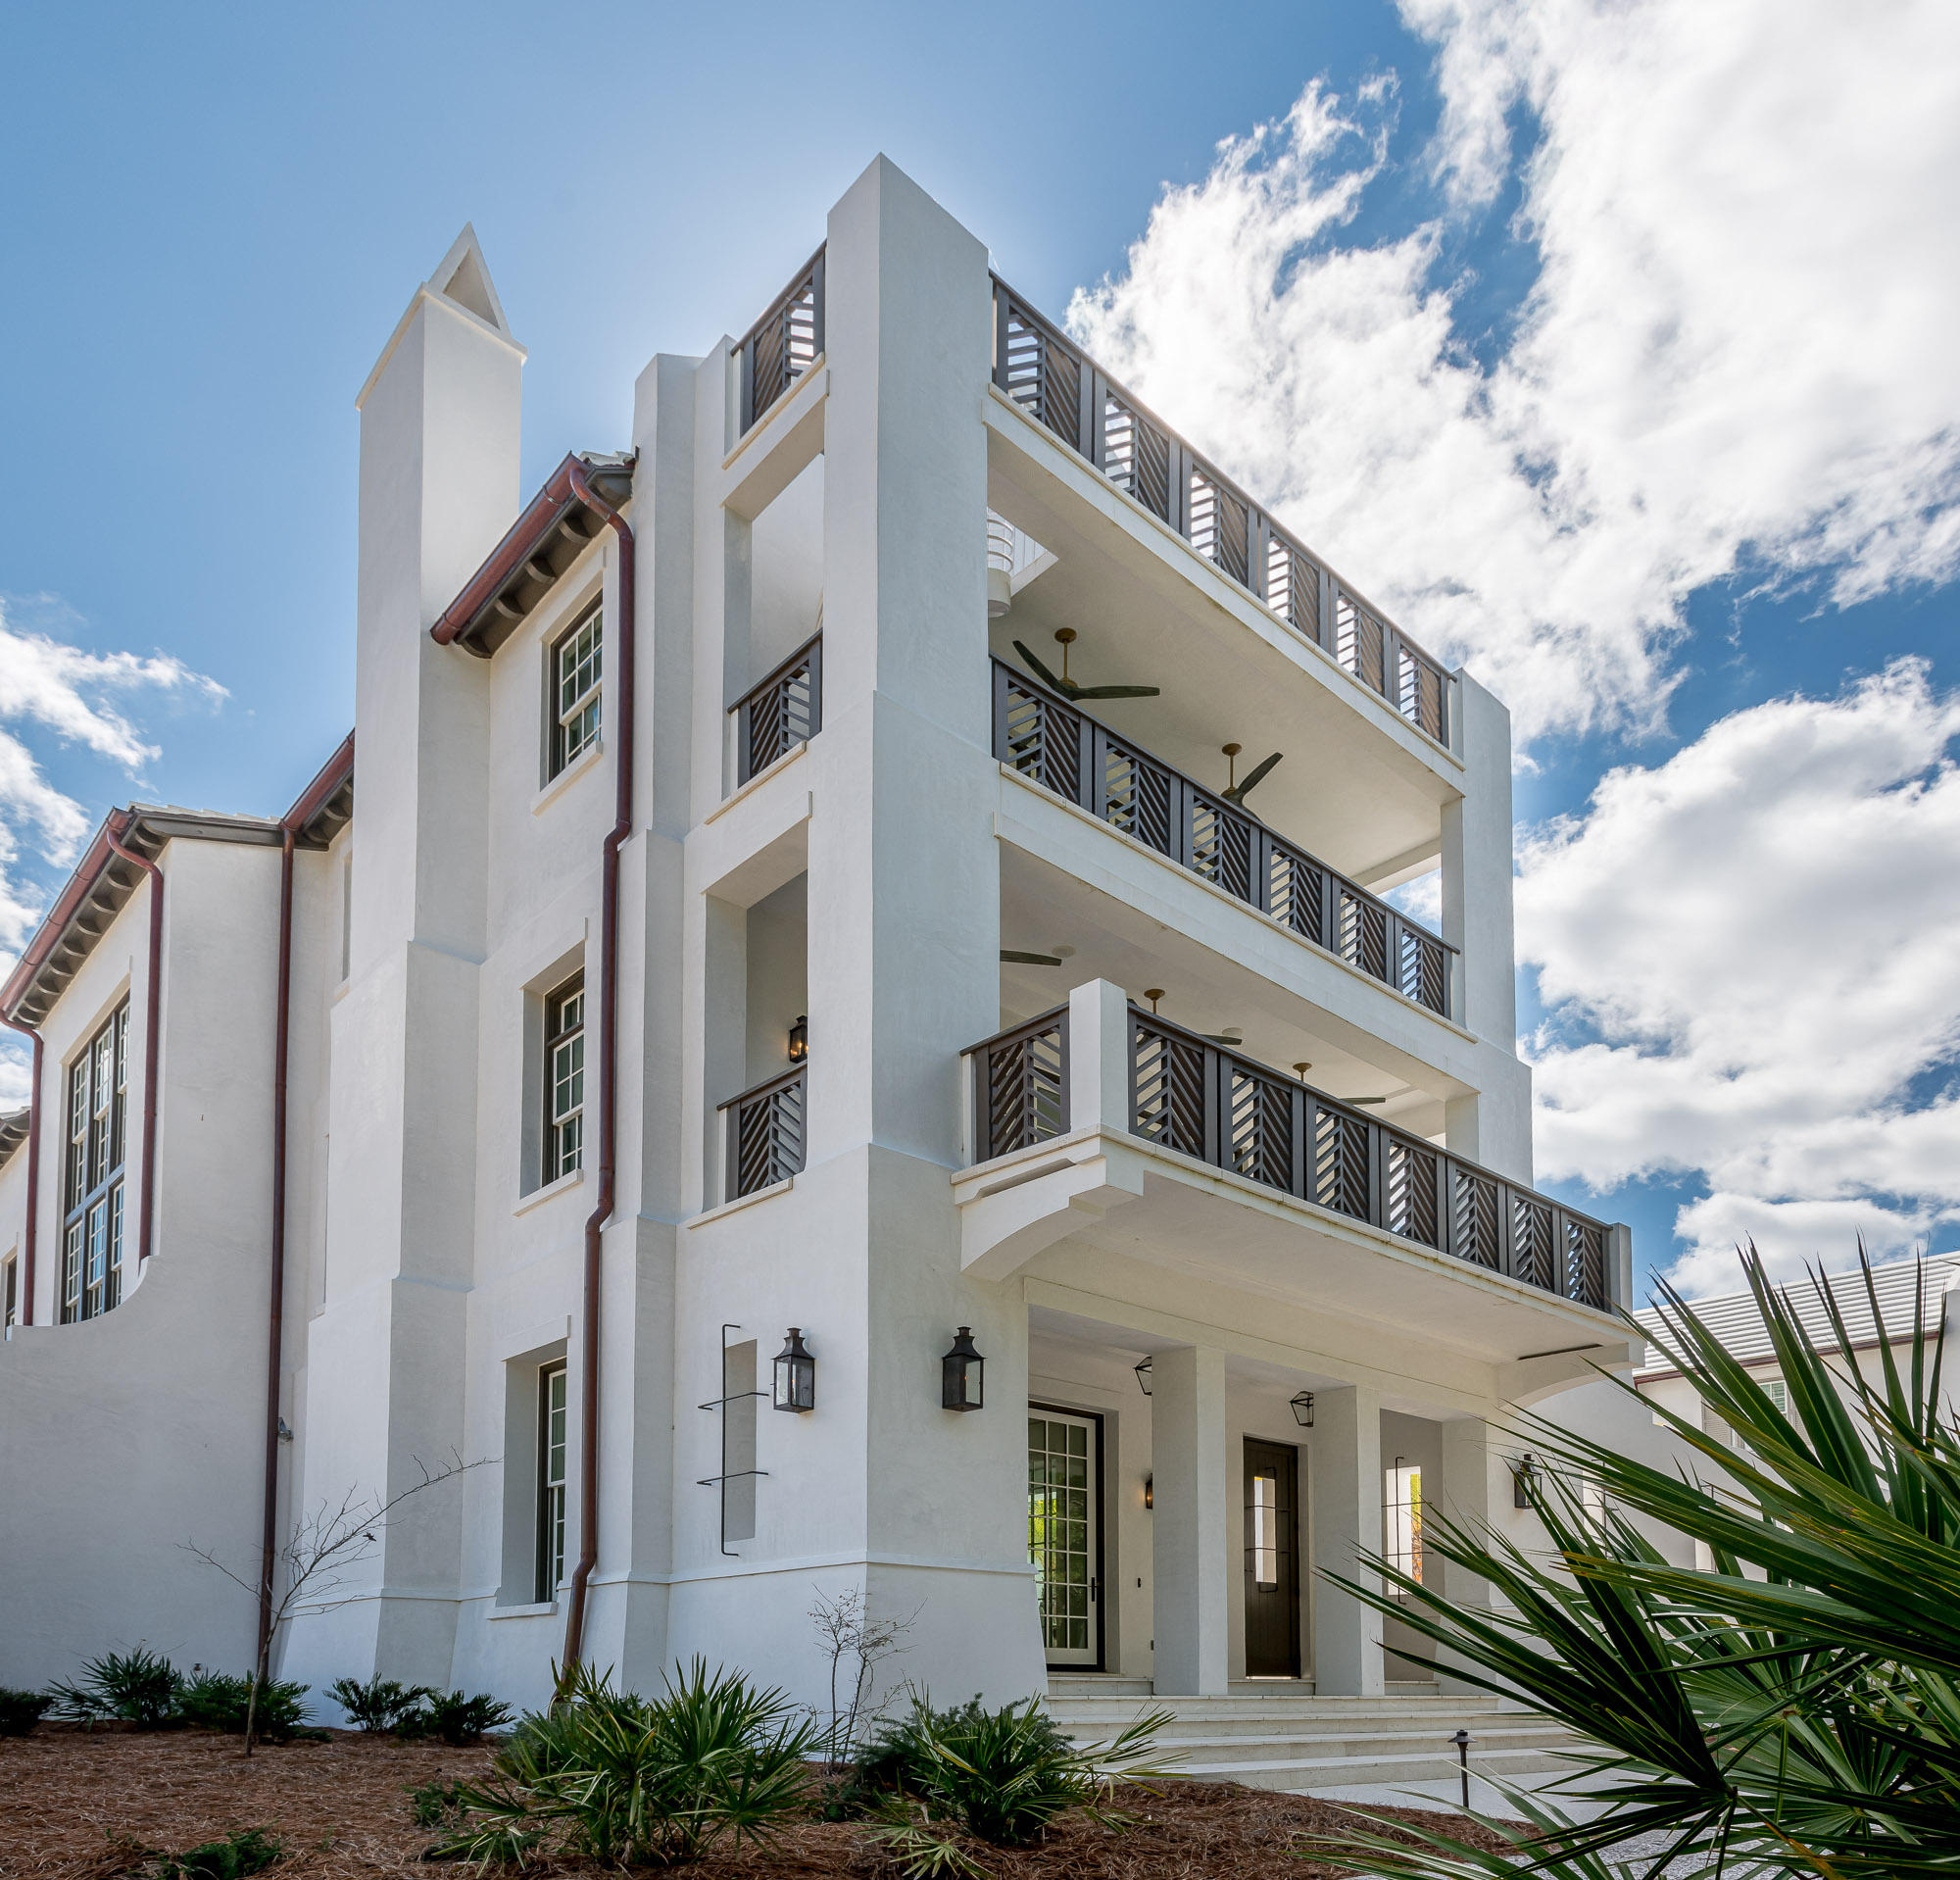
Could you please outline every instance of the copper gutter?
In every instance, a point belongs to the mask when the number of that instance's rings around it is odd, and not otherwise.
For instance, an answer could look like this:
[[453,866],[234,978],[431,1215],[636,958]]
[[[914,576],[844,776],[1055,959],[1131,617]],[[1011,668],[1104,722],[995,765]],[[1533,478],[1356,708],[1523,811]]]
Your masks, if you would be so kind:
[[138,1272],[151,1255],[156,1168],[156,1147],[164,899],[164,876],[157,864],[125,846],[122,838],[132,832],[138,818],[132,811],[124,816],[120,830],[113,821],[105,826],[105,837],[114,853],[145,872],[151,883],[143,1077],[144,1089],[142,1149],[143,1159],[138,1226]]
[[267,1397],[258,1650],[254,1674],[264,1667],[271,1629],[277,1543],[276,1521],[285,1272],[287,1121],[294,858],[297,837],[346,781],[353,769],[354,736],[351,732],[280,822],[280,873],[275,1027]]
[[43,1040],[39,1030],[0,1012],[0,1022],[32,1039],[28,1125],[25,1216],[20,1323],[32,1325],[36,1263],[37,1218]]
[[562,468],[571,493],[616,532],[618,539],[618,687],[615,711],[615,817],[602,850],[602,924],[600,975],[598,1185],[595,1207],[585,1222],[581,1339],[580,1459],[580,1550],[570,1580],[562,1667],[566,1675],[580,1659],[589,1581],[598,1557],[598,1457],[602,1262],[602,1231],[614,1207],[616,1115],[619,850],[632,831],[635,705],[634,537],[630,524],[593,491],[582,463],[571,456]]

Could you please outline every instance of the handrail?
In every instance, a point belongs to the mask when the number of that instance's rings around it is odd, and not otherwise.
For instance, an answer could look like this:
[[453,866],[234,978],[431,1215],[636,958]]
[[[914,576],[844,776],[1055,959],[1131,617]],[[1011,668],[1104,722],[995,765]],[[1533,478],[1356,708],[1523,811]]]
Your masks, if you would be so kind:
[[1101,723],[1060,694],[994,659],[994,747],[997,760],[1230,893],[1300,937],[1445,1017],[1451,1016],[1454,947],[1307,852],[1272,832],[1256,817]]
[[802,1171],[805,1158],[806,1062],[715,1106],[720,1113],[732,1113],[725,1126],[725,1202],[757,1193]]
[[750,329],[737,348],[740,364],[738,434],[746,434],[779,401],[825,349],[825,248],[821,246]]
[[[1607,1224],[1480,1165],[1132,1003],[1126,1009],[1129,1112],[1116,1121],[1128,1134],[1597,1311],[1611,1305]],[[1063,1005],[965,1049],[973,1061],[976,1160],[988,1161],[1064,1134],[1072,1126],[1067,1102],[1069,1009]]]
[[731,715],[740,714],[737,738],[737,788],[821,729],[821,633],[820,629],[726,710]]
[[1393,710],[1439,744],[1449,745],[1452,677],[1448,670],[1294,536],[1231,478],[1170,427],[995,273],[995,348],[993,379],[999,390],[1150,513],[1165,522],[1284,622],[1334,657],[1345,669],[1385,698]]

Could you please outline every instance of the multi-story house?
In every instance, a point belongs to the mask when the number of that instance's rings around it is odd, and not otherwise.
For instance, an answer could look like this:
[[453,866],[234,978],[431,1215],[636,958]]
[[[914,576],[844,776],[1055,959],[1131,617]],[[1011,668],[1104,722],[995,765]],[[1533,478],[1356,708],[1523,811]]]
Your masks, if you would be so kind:
[[[389,1499],[448,1458],[480,1464],[404,1502],[331,1599],[303,1604],[279,1642],[287,1676],[388,1675],[538,1701],[568,1655],[644,1685],[697,1652],[817,1698],[828,1670],[808,1610],[850,1589],[910,1628],[886,1671],[956,1697],[1105,1688],[1220,1698],[1241,1687],[1378,1699],[1429,1687],[1362,1606],[1320,1578],[1371,1547],[1418,1562],[1423,1507],[1516,1522],[1506,1414],[1627,1361],[1628,1236],[1533,1190],[1528,1071],[1515,1055],[1508,716],[1468,672],[1448,670],[994,274],[983,245],[882,159],[834,207],[818,252],[742,339],[644,369],[628,450],[572,455],[528,498],[517,485],[521,350],[468,231],[413,299],[362,391],[356,734],[295,808],[275,820],[141,808],[114,814],[0,995],[37,1054],[32,1113],[0,1131],[0,1249],[19,1322],[0,1354],[1,1681],[33,1682],[120,1640],[243,1664],[258,1608],[184,1543],[258,1574],[262,1552],[321,1509]],[[1440,932],[1384,897],[1439,870]]]

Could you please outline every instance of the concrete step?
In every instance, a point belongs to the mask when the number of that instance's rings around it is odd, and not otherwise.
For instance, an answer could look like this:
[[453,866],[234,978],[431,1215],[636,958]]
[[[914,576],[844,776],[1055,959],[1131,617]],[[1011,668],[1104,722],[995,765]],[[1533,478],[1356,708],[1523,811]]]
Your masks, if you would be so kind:
[[[1294,1757],[1344,1757],[1415,1755],[1455,1758],[1454,1745],[1434,1735],[1401,1731],[1284,1733],[1249,1735],[1188,1735],[1166,1731],[1155,1739],[1164,1756],[1182,1763],[1194,1760],[1264,1761]],[[1546,1753],[1564,1747],[1570,1739],[1557,1725],[1485,1732],[1473,1737],[1472,1756]]]
[[[1196,1780],[1240,1783],[1249,1787],[1293,1792],[1320,1793],[1330,1789],[1366,1786],[1395,1788],[1419,1783],[1432,1784],[1457,1780],[1458,1766],[1454,1755],[1414,1754],[1307,1757],[1262,1760],[1177,1760],[1179,1773]],[[1471,1756],[1471,1772],[1511,1781],[1564,1770],[1567,1766],[1549,1753],[1519,1751]]]
[[1519,1707],[1472,1703],[1416,1706],[1411,1703],[1309,1698],[1250,1700],[1228,1698],[1198,1699],[1140,1696],[1113,1700],[1051,1700],[1048,1708],[1058,1724],[1070,1730],[1105,1731],[1122,1727],[1136,1716],[1154,1709],[1168,1710],[1178,1726],[1206,1730],[1222,1729],[1401,1728],[1420,1733],[1449,1735],[1459,1726],[1473,1732],[1530,1715]]

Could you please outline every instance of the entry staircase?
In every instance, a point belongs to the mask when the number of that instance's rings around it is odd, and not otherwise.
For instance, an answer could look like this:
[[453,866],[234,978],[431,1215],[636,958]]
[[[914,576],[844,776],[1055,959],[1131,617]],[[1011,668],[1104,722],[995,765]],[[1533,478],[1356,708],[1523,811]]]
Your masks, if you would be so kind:
[[1236,1683],[1225,1696],[1155,1696],[1148,1679],[1057,1674],[1050,1676],[1049,1710],[1076,1743],[1107,1741],[1144,1711],[1165,1709],[1174,1717],[1156,1738],[1162,1762],[1191,1778],[1355,1801],[1357,1790],[1415,1789],[1454,1805],[1458,1792],[1458,1753],[1451,1739],[1459,1727],[1469,1732],[1471,1775],[1529,1782],[1569,1770],[1554,1752],[1576,1747],[1570,1735],[1507,1701],[1475,1693],[1441,1694],[1433,1686],[1372,1698],[1317,1696],[1290,1684]]

